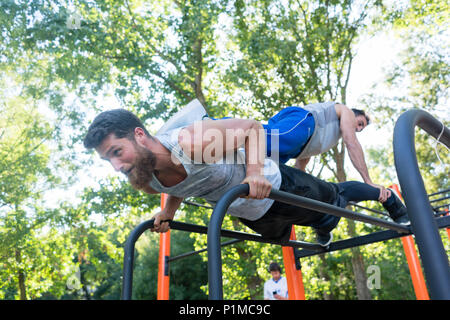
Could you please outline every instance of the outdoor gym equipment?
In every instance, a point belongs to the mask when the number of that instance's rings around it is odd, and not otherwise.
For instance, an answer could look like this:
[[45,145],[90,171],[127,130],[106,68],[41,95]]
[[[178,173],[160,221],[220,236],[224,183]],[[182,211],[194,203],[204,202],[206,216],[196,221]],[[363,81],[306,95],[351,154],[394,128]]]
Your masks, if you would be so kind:
[[[214,208],[208,227],[189,224],[173,221],[169,223],[171,229],[207,234],[209,299],[216,300],[223,299],[221,246],[220,239],[222,237],[276,244],[286,247],[303,248],[295,251],[295,259],[327,252],[334,251],[410,235],[414,235],[418,246],[431,299],[441,299],[450,300],[450,273],[449,262],[438,229],[450,226],[450,216],[435,217],[437,210],[449,205],[441,205],[433,208],[430,203],[450,198],[446,197],[430,201],[428,197],[436,194],[427,195],[423,181],[418,166],[414,143],[414,131],[416,126],[421,128],[450,148],[450,130],[428,113],[421,110],[413,109],[406,112],[399,117],[394,130],[394,148],[395,166],[410,220],[411,226],[406,226],[331,205],[296,195],[276,190],[272,190],[269,198],[301,207],[382,227],[386,230],[349,239],[333,242],[326,248],[314,243],[292,240],[287,243],[281,243],[264,239],[260,235],[220,229],[227,209],[232,202],[240,196],[248,195],[248,185],[244,184],[235,186],[222,196]],[[132,293],[132,274],[135,242],[145,230],[153,227],[153,219],[142,223],[131,232],[125,246],[122,299],[131,299]],[[163,267],[168,277],[168,264],[169,258],[165,258]]]

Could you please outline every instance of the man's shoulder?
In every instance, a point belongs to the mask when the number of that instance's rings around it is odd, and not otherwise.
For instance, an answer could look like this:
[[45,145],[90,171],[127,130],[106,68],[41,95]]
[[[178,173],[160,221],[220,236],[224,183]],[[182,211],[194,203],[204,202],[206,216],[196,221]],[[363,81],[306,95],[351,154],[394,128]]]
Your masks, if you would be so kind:
[[337,102],[334,105],[335,110],[338,117],[340,119],[343,113],[343,112],[347,112],[352,110],[347,106],[341,103]]

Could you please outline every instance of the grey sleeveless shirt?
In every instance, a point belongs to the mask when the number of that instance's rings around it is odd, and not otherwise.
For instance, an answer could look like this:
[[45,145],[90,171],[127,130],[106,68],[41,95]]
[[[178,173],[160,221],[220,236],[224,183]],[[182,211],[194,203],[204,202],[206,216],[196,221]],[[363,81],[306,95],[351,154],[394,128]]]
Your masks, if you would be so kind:
[[[185,169],[187,174],[186,178],[175,186],[169,187],[164,187],[154,174],[149,186],[156,191],[183,198],[190,197],[199,197],[203,198],[213,205],[218,201],[223,194],[231,188],[241,183],[244,179],[246,175],[245,162],[245,154],[243,150],[239,150],[234,153],[234,159],[233,163],[227,162],[210,164],[206,163],[196,162],[185,154],[178,143],[178,137],[179,133],[182,128],[177,128],[155,136],[171,153],[173,160],[181,162]],[[275,201],[267,198],[262,200],[238,198],[231,204],[227,213],[231,215],[254,221],[262,217]],[[274,161],[266,159],[264,165],[264,174],[267,180],[272,184],[272,189],[278,190],[281,183],[281,175],[278,167]]]
[[336,113],[335,107],[335,102],[327,102],[323,103],[310,104],[302,108],[311,112],[315,121],[315,129],[309,141],[298,156],[301,159],[308,158],[312,156],[320,154],[329,150],[336,145],[341,137],[340,126],[340,121]]

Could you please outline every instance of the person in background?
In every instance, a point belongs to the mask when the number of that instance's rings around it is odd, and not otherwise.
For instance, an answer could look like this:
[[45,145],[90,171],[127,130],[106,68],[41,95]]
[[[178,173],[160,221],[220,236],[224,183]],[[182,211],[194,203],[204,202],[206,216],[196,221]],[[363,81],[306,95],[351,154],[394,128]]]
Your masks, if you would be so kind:
[[269,271],[271,274],[272,278],[266,281],[264,285],[264,300],[289,300],[288,295],[288,291],[286,278],[281,275],[282,271],[278,263],[272,262],[269,266]]

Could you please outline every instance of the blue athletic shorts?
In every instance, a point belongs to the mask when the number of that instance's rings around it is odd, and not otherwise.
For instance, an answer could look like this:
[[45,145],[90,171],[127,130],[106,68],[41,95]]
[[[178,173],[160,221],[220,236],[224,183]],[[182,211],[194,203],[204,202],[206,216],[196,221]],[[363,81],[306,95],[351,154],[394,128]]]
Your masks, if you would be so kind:
[[[289,159],[297,157],[300,153],[313,133],[315,128],[315,122],[312,114],[308,111],[299,107],[291,106],[285,108],[269,119],[267,124],[263,124],[263,126],[266,131],[267,156],[280,163],[286,163]],[[276,150],[278,150],[278,158],[277,160]],[[222,119],[229,119],[229,117],[219,118]],[[210,118],[214,120],[220,120],[215,118]]]
[[292,158],[296,158],[301,152],[314,131],[315,127],[315,122],[312,114],[308,111],[299,107],[291,106],[285,108],[268,120],[268,123],[262,125],[267,132],[267,156],[270,157],[277,148],[279,153],[279,162],[284,163]]

